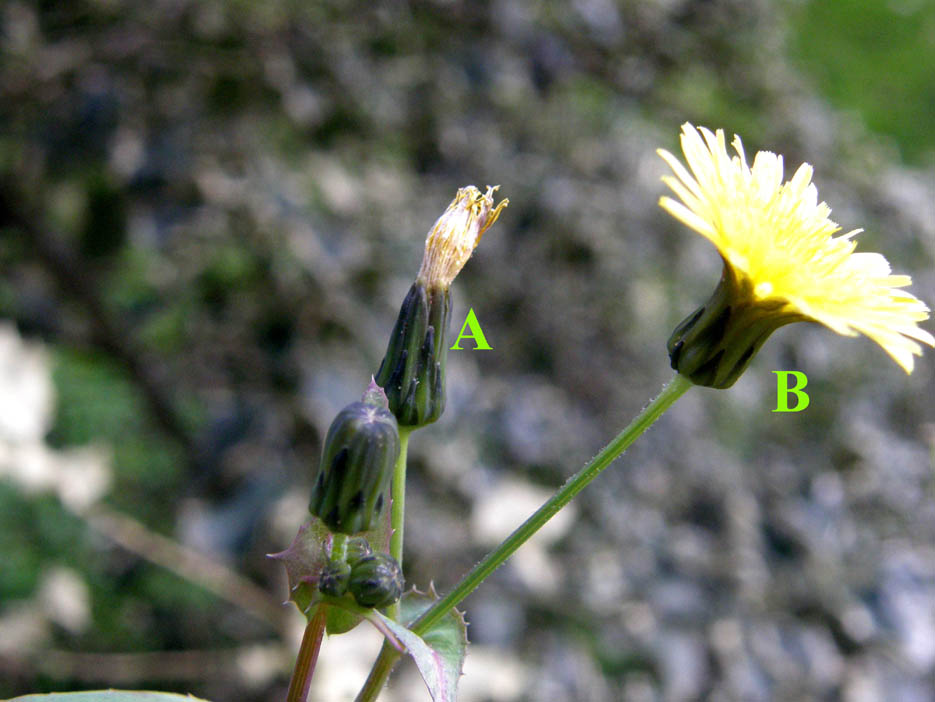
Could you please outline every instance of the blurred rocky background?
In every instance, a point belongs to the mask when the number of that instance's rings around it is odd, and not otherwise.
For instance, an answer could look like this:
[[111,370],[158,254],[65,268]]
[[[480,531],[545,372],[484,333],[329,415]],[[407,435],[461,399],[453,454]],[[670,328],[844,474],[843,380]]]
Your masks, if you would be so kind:
[[[788,172],[807,159],[836,220],[914,279],[913,293],[935,304],[935,7],[921,0],[771,3],[764,0],[397,0],[386,2],[197,0],[8,2],[0,7],[0,696],[112,686],[186,691],[218,701],[282,700],[301,630],[278,565],[264,555],[285,548],[301,522],[323,435],[337,410],[359,395],[379,363],[400,302],[418,268],[425,233],[462,184],[498,184],[511,203],[453,287],[455,328],[473,306],[493,351],[449,354],[449,406],[442,420],[412,437],[406,560],[408,582],[445,589],[633,416],[671,375],[663,346],[672,328],[712,292],[721,267],[714,248],[657,208],[664,168],[654,149],[675,149],[683,121],[741,133],[749,154],[765,148],[785,154]],[[779,331],[730,391],[693,390],[543,534],[466,601],[472,646],[462,683],[462,700],[825,700],[931,702],[935,697],[935,357],[929,351],[909,378],[874,345],[807,324]],[[351,700],[380,641],[364,627],[325,642],[314,700]],[[812,404],[799,414],[775,414],[775,369],[804,370]],[[413,667],[400,668],[385,699],[427,700]]]

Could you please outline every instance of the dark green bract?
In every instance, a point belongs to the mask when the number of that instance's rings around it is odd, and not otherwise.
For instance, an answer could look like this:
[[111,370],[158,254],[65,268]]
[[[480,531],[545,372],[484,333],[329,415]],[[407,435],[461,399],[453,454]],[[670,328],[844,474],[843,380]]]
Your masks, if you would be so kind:
[[420,427],[435,421],[441,416],[445,406],[445,363],[448,349],[446,341],[450,309],[450,295],[447,289],[426,287],[423,282],[416,280],[403,302],[383,360],[375,377],[378,384],[385,389],[390,409],[402,426]]
[[715,291],[706,303],[678,325],[666,343],[672,368],[697,385],[722,389],[731,387],[744,371],[761,346],[773,331],[786,324],[805,319],[801,314],[790,312],[782,301],[764,301],[755,299],[747,279],[738,275],[725,260],[721,279]]
[[399,433],[396,419],[386,407],[386,399],[381,389],[372,383],[362,401],[350,404],[337,415],[328,432],[318,473],[314,483],[309,508],[311,513],[321,519],[334,533],[355,534],[373,529],[378,518],[386,507],[387,490],[400,449]]

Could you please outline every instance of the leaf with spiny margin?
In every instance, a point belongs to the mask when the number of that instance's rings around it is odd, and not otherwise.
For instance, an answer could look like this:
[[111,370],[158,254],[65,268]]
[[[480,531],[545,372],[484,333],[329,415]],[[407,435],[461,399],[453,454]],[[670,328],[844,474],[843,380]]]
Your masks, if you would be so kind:
[[321,571],[329,561],[333,537],[325,525],[317,517],[311,517],[309,521],[301,525],[291,545],[284,551],[273,554],[267,554],[269,558],[281,560],[287,572],[290,590],[290,598],[307,618],[312,614],[313,605],[318,601],[319,597],[317,586]]
[[[455,702],[457,697],[457,685],[460,677],[468,643],[465,622],[462,614],[453,608],[444,617],[420,637],[401,624],[393,621],[378,612],[373,612],[405,647],[414,660],[432,697],[435,702]],[[404,594],[400,602],[401,618],[409,625],[439,599],[431,585],[427,594],[414,589]]]

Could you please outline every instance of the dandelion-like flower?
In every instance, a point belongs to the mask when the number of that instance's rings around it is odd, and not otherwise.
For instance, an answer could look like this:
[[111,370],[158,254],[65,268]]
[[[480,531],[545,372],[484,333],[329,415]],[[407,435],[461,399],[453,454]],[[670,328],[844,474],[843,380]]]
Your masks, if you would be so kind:
[[757,152],[751,168],[747,163],[740,138],[735,135],[732,145],[737,155],[729,155],[723,130],[712,131],[685,123],[680,140],[688,169],[667,150],[657,151],[675,173],[662,179],[681,201],[662,196],[660,206],[715,244],[724,262],[722,278],[711,300],[678,326],[667,344],[673,367],[697,384],[722,388],[732,386],[772,330],[795,321],[816,321],[843,335],[855,336],[862,333],[880,345],[908,374],[913,370],[914,355],[921,355],[921,342],[935,347],[935,338],[916,324],[929,318],[927,305],[902,289],[912,283],[908,275],[893,275],[884,255],[855,251],[854,237],[861,229],[834,236],[841,228],[829,218],[831,209],[818,199],[810,164],[803,163],[789,181],[783,182],[783,157],[770,152]]

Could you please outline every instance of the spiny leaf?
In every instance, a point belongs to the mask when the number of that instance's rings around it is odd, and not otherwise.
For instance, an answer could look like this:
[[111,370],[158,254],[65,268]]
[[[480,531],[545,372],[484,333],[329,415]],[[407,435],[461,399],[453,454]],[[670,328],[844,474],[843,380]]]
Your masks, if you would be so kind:
[[[378,612],[374,613],[405,647],[414,660],[435,702],[455,702],[457,695],[457,684],[461,674],[467,646],[466,624],[461,614],[453,608],[437,623],[420,637],[401,624],[393,621]],[[427,594],[414,589],[403,595],[400,604],[402,620],[410,624],[439,598],[431,586]]]
[[313,517],[300,527],[297,534],[289,548],[281,552],[267,556],[282,561],[287,572],[290,590],[290,598],[306,616],[318,598],[317,584],[320,573],[329,560],[333,536],[319,519]]

